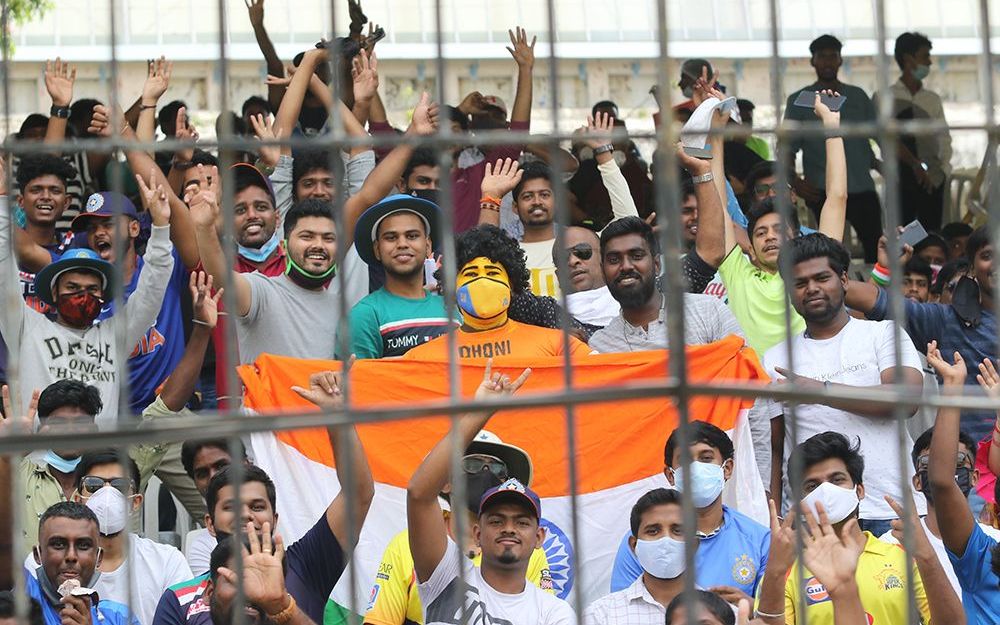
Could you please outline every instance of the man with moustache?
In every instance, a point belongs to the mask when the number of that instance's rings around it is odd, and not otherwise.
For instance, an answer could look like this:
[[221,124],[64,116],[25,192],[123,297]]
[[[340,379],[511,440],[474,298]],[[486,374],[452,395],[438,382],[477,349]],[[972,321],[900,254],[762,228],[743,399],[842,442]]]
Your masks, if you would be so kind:
[[[621,311],[606,327],[594,333],[589,342],[590,347],[600,352],[639,351],[668,348],[666,297],[657,287],[661,272],[660,250],[658,240],[650,225],[638,217],[626,217],[613,222],[604,229],[600,238],[601,267],[604,280],[613,298],[619,303]],[[685,344],[698,344],[714,342],[731,334],[744,335],[729,309],[717,298],[707,295],[684,293]]]

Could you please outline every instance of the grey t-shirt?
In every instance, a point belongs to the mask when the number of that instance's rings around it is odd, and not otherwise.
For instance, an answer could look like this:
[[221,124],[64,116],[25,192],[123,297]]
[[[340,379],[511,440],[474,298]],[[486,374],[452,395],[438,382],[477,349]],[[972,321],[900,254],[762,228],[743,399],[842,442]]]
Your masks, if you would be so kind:
[[[256,273],[244,274],[251,286],[251,305],[246,317],[237,317],[237,333],[241,364],[253,363],[260,354],[264,353],[309,359],[333,359],[335,351],[337,327],[341,318],[340,298],[341,276],[336,276],[327,289],[311,290],[300,287],[285,275],[270,277]],[[360,259],[352,244],[342,268],[344,272],[343,287],[346,291],[346,313],[368,293],[367,265]]]
[[[709,295],[684,293],[685,344],[702,344],[717,341],[731,334],[736,334],[743,337],[744,333],[728,307],[717,298]],[[662,308],[658,322],[649,323],[648,329],[633,326],[624,320],[621,314],[612,319],[606,327],[594,333],[589,342],[590,347],[601,353],[640,351],[668,348],[666,309]]]

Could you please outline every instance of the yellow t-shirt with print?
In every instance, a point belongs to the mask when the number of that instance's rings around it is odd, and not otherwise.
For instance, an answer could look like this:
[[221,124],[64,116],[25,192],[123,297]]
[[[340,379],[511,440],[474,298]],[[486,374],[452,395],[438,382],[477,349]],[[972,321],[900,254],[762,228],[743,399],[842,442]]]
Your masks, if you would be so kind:
[[[881,541],[869,532],[865,532],[866,544],[857,566],[856,579],[862,606],[869,617],[869,622],[890,624],[908,622],[908,595],[906,572],[906,555],[901,547]],[[824,586],[805,568],[805,602],[809,625],[834,625],[834,612],[832,602]],[[799,564],[797,560],[785,582],[785,616],[787,625],[793,625],[800,620],[796,613],[799,603]],[[911,573],[916,605],[924,623],[930,623],[930,614],[924,586],[915,566],[911,566]]]
[[[422,607],[417,590],[413,561],[408,542],[408,532],[404,529],[390,541],[385,550],[377,572],[364,619],[365,624],[378,625],[419,625],[423,623]],[[534,551],[530,559],[526,579],[543,590],[553,593],[552,580],[549,571],[548,562],[543,549],[539,548]],[[476,566],[480,566],[481,557],[477,556],[473,561]]]

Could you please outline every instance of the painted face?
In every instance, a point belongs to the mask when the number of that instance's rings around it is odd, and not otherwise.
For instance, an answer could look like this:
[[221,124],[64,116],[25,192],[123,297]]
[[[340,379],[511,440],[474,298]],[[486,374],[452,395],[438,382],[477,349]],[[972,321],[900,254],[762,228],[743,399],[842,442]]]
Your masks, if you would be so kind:
[[507,322],[507,314],[512,295],[509,276],[502,264],[484,257],[477,257],[466,263],[459,272],[456,280],[458,304],[462,311],[465,323],[471,327],[482,330],[499,327]]

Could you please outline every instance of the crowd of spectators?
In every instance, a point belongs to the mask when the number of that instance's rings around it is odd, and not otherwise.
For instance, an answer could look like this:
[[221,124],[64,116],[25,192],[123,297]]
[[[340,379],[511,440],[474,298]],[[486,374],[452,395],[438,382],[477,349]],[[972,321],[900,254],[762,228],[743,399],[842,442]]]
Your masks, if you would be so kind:
[[[842,42],[826,34],[808,46],[817,81],[789,95],[784,119],[827,132],[793,135],[777,163],[767,141],[752,134],[754,103],[727,96],[709,60],[684,62],[673,108],[661,107],[656,123],[685,125],[685,140],[672,149],[681,192],[658,204],[653,180],[667,174],[662,149],[646,164],[612,99],[598,102],[564,150],[521,139],[531,128],[536,38],[513,27],[508,48],[517,71],[515,94],[470,93],[452,107],[421,94],[403,130],[390,125],[379,91],[377,34],[353,1],[351,34],[303,51],[287,69],[267,37],[263,0],[247,0],[248,13],[269,72],[265,93],[220,116],[218,127],[261,142],[222,155],[200,145],[185,102],[163,102],[171,84],[171,62],[153,59],[140,93],[125,112],[74,93],[75,69],[59,58],[44,67],[50,114],[29,116],[15,139],[54,146],[6,156],[0,178],[0,270],[25,301],[0,313],[3,352],[16,354],[19,395],[3,386],[4,430],[71,435],[114,428],[126,410],[146,421],[239,407],[234,368],[268,354],[305,359],[447,359],[452,328],[459,359],[485,370],[475,399],[503,400],[528,380],[492,371],[494,359],[566,356],[569,362],[599,353],[671,349],[667,319],[683,314],[685,347],[739,335],[776,384],[816,393],[794,406],[760,396],[745,416],[770,507],[769,528],[721,501],[735,468],[731,435],[705,420],[690,423],[688,465],[677,430],[663,441],[665,486],[619,504],[631,531],[607,538],[619,545],[606,595],[589,601],[581,615],[554,594],[543,549],[542,501],[532,489],[531,455],[486,431],[492,411],[472,411],[424,459],[405,490],[407,530],[388,543],[364,621],[373,625],[492,623],[544,624],[753,623],[812,623],[908,623],[912,595],[923,623],[1000,623],[998,490],[975,487],[1000,471],[1000,431],[995,412],[917,409],[850,397],[851,390],[903,384],[915,393],[999,395],[994,246],[987,228],[942,222],[951,155],[949,133],[902,135],[895,149],[903,223],[917,220],[930,235],[890,250],[883,232],[883,197],[871,174],[883,167],[866,136],[839,137],[841,126],[876,121],[876,99],[891,98],[895,118],[944,121],[941,98],[923,85],[932,67],[929,39],[906,32],[894,44],[900,79],[875,97],[840,80]],[[328,430],[335,456],[350,460],[338,494],[305,535],[287,546],[277,531],[276,484],[249,454],[221,439],[136,445],[128,452],[58,448],[0,461],[0,586],[16,587],[10,573],[21,559],[33,623],[56,625],[318,625],[376,497],[372,471],[353,425]],[[137,532],[147,484],[155,474],[199,524],[181,551]],[[322,409],[337,410],[343,403],[342,372],[324,371],[295,392]],[[677,211],[683,256],[669,259],[659,237],[670,211]],[[462,446],[466,501],[450,501],[451,447]],[[57,150],[77,139],[120,141],[124,150]],[[891,320],[888,284],[900,280],[906,320]],[[420,145],[447,124],[455,143],[445,150]],[[680,266],[686,293],[669,299],[667,272]],[[328,148],[333,120],[353,143],[345,151]],[[0,622],[13,617],[16,594],[2,593]],[[693,500],[695,528],[686,527],[681,491]],[[471,138],[506,134],[511,141],[477,147]],[[397,135],[397,144],[372,149],[365,138]],[[446,226],[455,234],[454,259],[441,247]],[[686,568],[685,537],[694,533],[693,571]],[[901,411],[916,425],[899,435],[895,417]],[[905,521],[914,530],[909,552],[900,549]],[[457,277],[453,289],[441,288],[448,263]],[[115,356],[119,339],[126,345],[126,363]],[[449,177],[448,205],[438,193]]]

